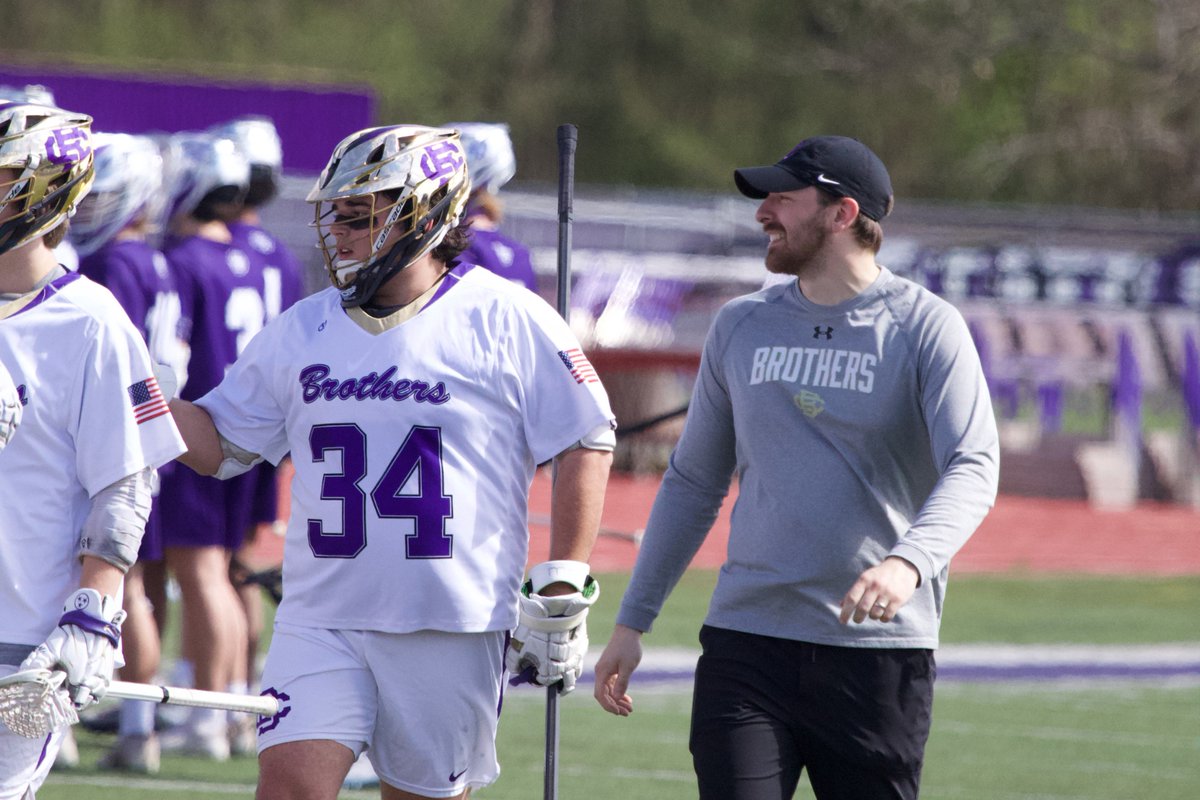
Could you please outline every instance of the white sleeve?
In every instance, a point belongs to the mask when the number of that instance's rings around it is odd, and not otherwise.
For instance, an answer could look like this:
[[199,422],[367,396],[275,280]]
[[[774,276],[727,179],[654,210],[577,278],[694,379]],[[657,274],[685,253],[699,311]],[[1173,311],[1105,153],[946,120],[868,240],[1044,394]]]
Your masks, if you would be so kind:
[[195,402],[209,413],[220,435],[241,450],[259,455],[276,465],[289,450],[285,424],[285,412],[278,399],[273,366],[280,325],[274,324],[266,327],[253,338],[219,384]]
[[599,426],[616,427],[606,392],[573,333],[549,305],[539,298],[530,298],[530,302],[515,308],[508,340],[512,355],[510,359],[522,405],[526,438],[537,463],[545,462],[590,435]]
[[155,381],[152,363],[141,337],[114,300],[111,309],[99,309],[79,375],[80,390],[74,394],[76,406],[71,408],[76,448],[76,471],[90,497],[124,477],[161,466],[187,450]]

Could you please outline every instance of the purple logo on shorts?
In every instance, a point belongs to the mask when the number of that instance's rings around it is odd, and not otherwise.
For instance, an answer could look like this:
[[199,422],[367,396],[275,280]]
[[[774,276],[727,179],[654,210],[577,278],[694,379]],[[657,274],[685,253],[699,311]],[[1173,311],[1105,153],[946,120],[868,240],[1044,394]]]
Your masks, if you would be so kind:
[[92,152],[88,131],[79,127],[55,129],[45,143],[45,148],[48,160],[59,165],[78,163],[85,160]]
[[279,692],[273,687],[269,687],[260,692],[261,695],[274,697],[279,701],[280,707],[280,711],[271,717],[260,716],[258,726],[258,732],[260,736],[276,728],[284,716],[287,717],[291,710],[291,706],[286,703],[290,700],[290,696],[285,693]]

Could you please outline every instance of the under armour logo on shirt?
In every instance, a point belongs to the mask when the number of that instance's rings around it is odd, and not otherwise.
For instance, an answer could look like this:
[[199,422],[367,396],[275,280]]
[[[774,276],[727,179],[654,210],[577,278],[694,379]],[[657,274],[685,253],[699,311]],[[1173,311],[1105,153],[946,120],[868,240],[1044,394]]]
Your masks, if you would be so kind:
[[832,338],[833,327],[830,326],[823,328],[819,325],[814,326],[814,331],[813,338],[815,339],[824,338],[828,340]]

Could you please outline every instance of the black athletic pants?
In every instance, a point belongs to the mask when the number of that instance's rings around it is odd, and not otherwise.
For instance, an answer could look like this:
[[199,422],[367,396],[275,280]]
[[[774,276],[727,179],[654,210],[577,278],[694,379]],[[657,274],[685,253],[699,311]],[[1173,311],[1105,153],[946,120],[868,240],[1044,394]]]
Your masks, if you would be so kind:
[[696,669],[690,745],[702,800],[786,800],[794,795],[801,773],[806,768],[817,800],[916,800],[924,751],[931,724],[932,690],[936,670],[932,650],[831,647],[704,626],[699,637],[704,650]]

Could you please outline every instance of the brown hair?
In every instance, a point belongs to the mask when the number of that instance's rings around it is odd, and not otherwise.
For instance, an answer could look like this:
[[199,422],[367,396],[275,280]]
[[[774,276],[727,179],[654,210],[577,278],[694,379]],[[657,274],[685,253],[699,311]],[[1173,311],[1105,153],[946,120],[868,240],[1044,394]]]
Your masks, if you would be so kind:
[[58,247],[65,240],[69,226],[69,220],[64,220],[60,225],[44,234],[42,238],[46,246],[51,249]]
[[448,231],[442,241],[432,250],[433,257],[445,264],[449,264],[457,258],[470,245],[470,229],[468,223],[461,223],[449,231]]
[[[871,250],[876,255],[881,248],[883,239],[882,226],[876,221],[859,212],[850,229],[856,241],[862,248]],[[818,188],[818,195],[822,206],[826,207],[843,198]]]

